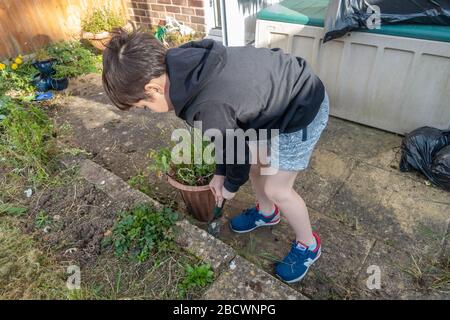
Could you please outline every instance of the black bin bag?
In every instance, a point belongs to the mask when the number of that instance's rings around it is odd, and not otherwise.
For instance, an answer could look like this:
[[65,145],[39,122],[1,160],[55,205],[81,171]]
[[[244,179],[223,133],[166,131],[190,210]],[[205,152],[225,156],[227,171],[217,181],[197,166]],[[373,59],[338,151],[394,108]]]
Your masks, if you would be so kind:
[[440,150],[434,157],[433,163],[431,168],[433,176],[436,181],[436,184],[444,188],[445,189],[450,191],[450,145]]
[[423,127],[413,131],[405,136],[402,142],[401,151],[400,170],[404,172],[415,170],[422,173],[434,184],[450,191],[450,131],[445,131],[429,127]]
[[380,7],[380,20],[381,24],[405,23],[450,25],[450,0],[330,0],[325,20],[325,33],[324,42],[340,37],[353,30],[367,29],[367,20],[374,21],[373,17],[374,11],[373,12],[374,5]]

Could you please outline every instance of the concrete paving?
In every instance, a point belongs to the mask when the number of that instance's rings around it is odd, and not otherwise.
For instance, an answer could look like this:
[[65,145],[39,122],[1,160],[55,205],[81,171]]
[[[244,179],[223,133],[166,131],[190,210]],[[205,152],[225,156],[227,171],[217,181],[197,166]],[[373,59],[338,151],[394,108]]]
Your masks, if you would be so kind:
[[[339,299],[344,298],[443,298],[450,299],[449,260],[450,193],[432,186],[421,175],[414,173],[403,173],[398,170],[401,137],[393,134],[331,117],[330,122],[315,151],[309,168],[298,175],[295,187],[309,206],[313,228],[322,236],[324,254],[302,282],[291,286],[295,290],[311,298]],[[67,138],[67,142],[92,154],[92,159],[126,181],[148,165],[147,150],[169,144],[172,129],[185,125],[172,114],[155,114],[143,111],[121,112],[110,105],[102,90],[100,79],[96,74],[72,82],[68,92],[70,96],[59,98],[61,106],[54,115],[59,123],[67,122],[72,126],[72,132]],[[288,251],[293,235],[287,223],[283,222],[278,226],[244,235],[233,235],[228,228],[222,228],[220,238],[244,257],[271,273],[273,272],[273,262],[281,258]],[[246,184],[234,200],[227,203],[224,219],[231,217],[255,203],[250,186]],[[148,180],[149,189],[158,200],[164,202],[164,198],[181,202],[180,198],[166,183],[151,176]],[[366,287],[372,265],[381,270],[381,289],[371,289]]]

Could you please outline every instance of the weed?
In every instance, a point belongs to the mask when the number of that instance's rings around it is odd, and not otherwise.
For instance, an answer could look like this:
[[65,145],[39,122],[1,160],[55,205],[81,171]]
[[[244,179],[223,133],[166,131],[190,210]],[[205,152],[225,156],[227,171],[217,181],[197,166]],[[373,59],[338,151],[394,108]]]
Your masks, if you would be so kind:
[[169,249],[172,245],[173,235],[172,228],[178,217],[176,213],[167,208],[163,208],[159,209],[149,204],[139,204],[129,211],[119,213],[119,218],[113,228],[111,237],[105,239],[106,243],[113,242],[115,253],[118,257],[128,255],[136,259],[140,262],[146,261],[154,251],[163,251]]
[[36,215],[35,222],[35,226],[40,229],[44,228],[44,227],[49,225],[51,222],[51,218],[45,211],[41,211]]
[[128,182],[131,187],[136,189],[148,195],[152,194],[151,193],[150,187],[148,182],[146,180],[147,177],[144,172],[140,171],[136,174],[136,175],[130,178]]
[[210,264],[204,264],[196,266],[192,266],[188,264],[185,268],[185,276],[184,280],[180,283],[179,287],[179,291],[180,297],[184,297],[188,294],[190,290],[194,289],[198,289],[206,287],[207,285],[213,282],[214,278],[214,273],[211,268]]

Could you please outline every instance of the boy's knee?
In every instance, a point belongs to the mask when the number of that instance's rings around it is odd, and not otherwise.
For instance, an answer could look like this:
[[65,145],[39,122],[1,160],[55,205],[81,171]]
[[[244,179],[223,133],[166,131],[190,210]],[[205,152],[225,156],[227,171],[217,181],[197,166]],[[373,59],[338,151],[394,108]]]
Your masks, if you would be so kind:
[[264,187],[264,191],[266,195],[270,200],[276,204],[282,203],[286,201],[291,197],[292,189],[291,187],[285,187],[269,183],[268,182]]

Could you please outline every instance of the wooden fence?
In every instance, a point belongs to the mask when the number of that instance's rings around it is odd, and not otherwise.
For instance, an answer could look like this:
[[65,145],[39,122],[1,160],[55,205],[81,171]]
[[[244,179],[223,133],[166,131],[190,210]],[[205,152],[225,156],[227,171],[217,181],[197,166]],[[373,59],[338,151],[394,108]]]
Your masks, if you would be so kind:
[[121,9],[126,14],[126,0],[0,0],[0,61],[5,58],[12,57],[20,53],[23,54],[29,53],[51,42],[61,40],[67,40],[79,37],[81,29],[81,21],[86,14],[95,8],[107,6],[112,9]]

